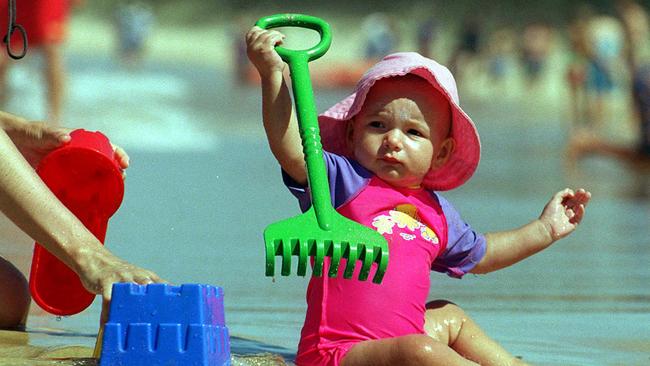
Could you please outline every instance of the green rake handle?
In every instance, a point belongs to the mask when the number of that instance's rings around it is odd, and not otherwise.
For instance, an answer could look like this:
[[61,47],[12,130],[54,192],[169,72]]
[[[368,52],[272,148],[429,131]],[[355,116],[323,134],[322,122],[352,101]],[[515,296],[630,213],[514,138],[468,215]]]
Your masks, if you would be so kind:
[[286,26],[308,28],[317,31],[321,38],[319,43],[315,46],[306,50],[292,50],[277,46],[275,49],[280,56],[289,66],[292,79],[292,89],[294,94],[300,134],[303,142],[303,150],[307,167],[308,183],[311,189],[312,203],[320,229],[328,231],[332,230],[332,218],[335,211],[331,204],[331,200],[326,168],[323,156],[317,117],[317,113],[309,71],[308,62],[315,60],[324,55],[329,48],[332,40],[329,24],[320,18],[301,14],[276,14],[259,19],[256,24],[259,28],[267,29]]

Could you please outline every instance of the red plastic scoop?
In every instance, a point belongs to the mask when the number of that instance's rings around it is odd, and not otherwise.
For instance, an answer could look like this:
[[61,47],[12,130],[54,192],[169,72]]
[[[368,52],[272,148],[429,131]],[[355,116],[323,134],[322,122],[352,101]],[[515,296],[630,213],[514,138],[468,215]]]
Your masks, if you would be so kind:
[[[118,209],[123,199],[124,185],[119,164],[114,157],[114,151],[107,137],[99,132],[91,132],[80,129],[71,132],[71,142],[45,156],[37,168],[37,173],[60,201],[103,243],[105,238],[108,220]],[[93,302],[95,296],[84,288],[77,274],[36,242],[32,263],[30,277],[30,289],[32,296],[38,305],[50,313],[57,315],[72,315],[81,312]]]

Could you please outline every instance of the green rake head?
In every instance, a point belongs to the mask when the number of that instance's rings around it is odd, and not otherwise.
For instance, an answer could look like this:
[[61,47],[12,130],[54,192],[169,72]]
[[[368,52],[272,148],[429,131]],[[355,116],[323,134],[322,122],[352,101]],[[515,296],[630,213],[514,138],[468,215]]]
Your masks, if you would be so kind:
[[296,256],[298,260],[297,275],[305,276],[309,257],[314,257],[313,276],[322,276],[325,256],[330,257],[329,276],[336,277],[339,272],[339,265],[342,258],[348,259],[342,276],[347,279],[352,278],[354,269],[357,261],[361,261],[362,265],[358,278],[360,280],[367,280],[373,263],[377,263],[377,270],[371,281],[378,284],[382,281],[388,262],[389,251],[385,238],[377,232],[333,212],[337,217],[331,221],[336,230],[323,230],[319,226],[313,207],[303,214],[269,225],[264,232],[266,248],[266,276],[273,276],[275,272],[276,255],[282,258],[281,275],[286,276],[291,274],[292,256]]

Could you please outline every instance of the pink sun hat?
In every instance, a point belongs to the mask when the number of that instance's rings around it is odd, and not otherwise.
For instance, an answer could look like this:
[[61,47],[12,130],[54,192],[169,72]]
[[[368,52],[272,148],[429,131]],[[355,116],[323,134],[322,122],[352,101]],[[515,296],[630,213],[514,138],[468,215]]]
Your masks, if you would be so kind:
[[447,68],[432,60],[424,57],[414,52],[401,52],[388,55],[368,70],[357,84],[354,93],[321,114],[318,119],[324,150],[337,154],[352,157],[352,153],[346,143],[347,122],[359,112],[369,91],[376,81],[384,78],[414,74],[426,80],[446,97],[451,107],[451,124],[450,135],[455,141],[455,147],[447,163],[439,168],[428,172],[423,181],[424,188],[441,191],[453,189],[465,183],[474,173],[480,160],[480,143],[478,133],[474,124],[468,116],[460,107],[456,84],[452,74]]

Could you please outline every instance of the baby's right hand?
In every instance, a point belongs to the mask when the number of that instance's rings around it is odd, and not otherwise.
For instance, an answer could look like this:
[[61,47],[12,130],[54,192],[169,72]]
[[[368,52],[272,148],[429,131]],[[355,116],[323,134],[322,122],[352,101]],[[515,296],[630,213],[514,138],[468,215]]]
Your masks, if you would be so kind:
[[285,63],[275,50],[275,46],[282,44],[285,36],[277,30],[269,30],[263,29],[257,26],[255,26],[246,33],[247,53],[250,60],[259,72],[260,76],[265,77],[269,76],[275,72],[282,73],[285,67]]

